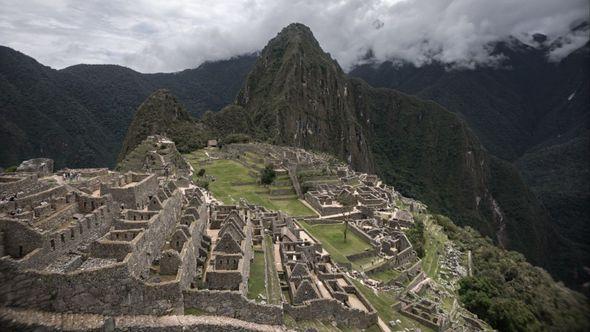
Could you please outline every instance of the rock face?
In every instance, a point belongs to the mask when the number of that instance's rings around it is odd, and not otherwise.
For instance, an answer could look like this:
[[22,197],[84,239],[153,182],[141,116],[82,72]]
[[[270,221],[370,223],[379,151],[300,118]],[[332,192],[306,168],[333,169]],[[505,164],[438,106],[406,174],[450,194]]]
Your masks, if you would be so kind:
[[53,159],[45,158],[34,158],[36,159],[31,159],[23,161],[17,168],[17,172],[26,172],[35,173],[39,176],[44,176],[49,175],[53,173],[54,163]]
[[[586,245],[590,230],[587,224],[587,216],[590,212],[590,155],[587,150],[590,143],[590,114],[587,110],[590,99],[590,42],[556,63],[547,61],[552,46],[531,47],[513,39],[494,44],[494,53],[502,55],[503,59],[500,66],[480,67],[470,70],[450,70],[443,64],[436,62],[418,67],[408,63],[398,62],[371,63],[357,66],[348,75],[363,79],[374,87],[391,88],[426,99],[433,100],[465,119],[488,151],[497,157],[513,162],[520,172],[526,184],[549,212],[552,224],[559,236],[553,241],[564,242],[560,249],[550,255],[553,260],[551,270],[559,270],[559,277],[571,286],[579,287],[590,280],[590,275],[585,270],[584,266],[590,266],[590,246]],[[537,33],[533,38],[542,44],[547,37]],[[573,29],[589,29],[587,24]],[[528,243],[525,237],[521,242]]]
[[322,50],[309,28],[300,24],[291,24],[269,42],[262,52],[253,69],[248,76],[244,85],[237,98],[237,104],[243,106],[250,116],[253,127],[249,130],[255,138],[269,141],[276,144],[283,144],[315,150],[328,151],[347,160],[353,167],[370,172],[374,171],[372,156],[362,129],[355,114],[354,101],[351,97],[350,84],[338,63]]
[[[309,28],[301,24],[291,24],[285,28],[265,47],[237,97],[236,104],[244,109],[247,115],[245,132],[260,140],[332,153],[347,161],[357,170],[377,173],[388,183],[394,184],[403,194],[423,200],[435,211],[451,215],[458,224],[472,226],[506,246],[520,251],[537,263],[542,265],[547,248],[546,238],[552,233],[543,210],[526,188],[511,165],[497,161],[487,153],[465,122],[436,103],[424,101],[391,89],[376,89],[357,79],[348,79],[335,60],[322,50]],[[510,175],[509,180],[497,178],[494,174]]]
[[171,139],[175,142],[177,149],[181,152],[188,152],[204,146],[205,144],[204,128],[194,120],[172,94],[168,90],[162,89],[155,92],[139,107],[129,128],[121,149],[118,159],[119,162],[123,160],[127,154],[131,151],[150,135],[162,135]]

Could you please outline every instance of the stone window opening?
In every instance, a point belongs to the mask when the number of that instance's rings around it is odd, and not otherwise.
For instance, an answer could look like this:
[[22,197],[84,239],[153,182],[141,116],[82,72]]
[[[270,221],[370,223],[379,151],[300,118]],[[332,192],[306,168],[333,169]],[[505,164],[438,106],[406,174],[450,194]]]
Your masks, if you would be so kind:
[[70,231],[71,235],[71,239],[74,239],[75,238],[74,229],[71,229]]
[[52,240],[51,238],[50,243],[52,250],[55,250],[55,242],[53,238]]
[[83,229],[82,224],[79,224],[79,230],[81,236],[83,233]]
[[60,234],[62,244],[63,243],[65,243],[65,235],[64,234]]
[[18,258],[23,257],[23,246],[21,246],[23,245],[19,246],[19,252],[18,257],[20,257]]

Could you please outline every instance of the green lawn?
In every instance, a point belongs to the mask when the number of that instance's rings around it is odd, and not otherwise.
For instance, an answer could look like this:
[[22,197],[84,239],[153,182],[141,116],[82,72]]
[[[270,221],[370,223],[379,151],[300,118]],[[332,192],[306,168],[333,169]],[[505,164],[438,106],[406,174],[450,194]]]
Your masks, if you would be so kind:
[[264,235],[265,247],[264,245],[265,250],[266,260],[270,263],[266,266],[268,281],[267,279],[267,284],[268,302],[272,304],[280,304],[282,301],[280,283],[277,272],[275,266],[274,254],[272,238],[268,234]]
[[213,160],[209,163],[202,166],[198,164],[198,160],[202,160],[204,153],[200,150],[184,156],[188,161],[192,163],[196,173],[201,167],[206,170],[206,175],[214,177],[216,181],[211,181],[209,185],[209,189],[214,196],[225,204],[234,204],[238,203],[240,198],[245,198],[248,202],[266,207],[273,210],[281,210],[293,216],[306,216],[315,214],[294,196],[285,200],[271,200],[271,196],[268,193],[268,188],[260,185],[244,185],[236,186],[235,183],[255,182],[257,179],[248,174],[251,169],[233,160]]
[[385,261],[384,259],[378,256],[372,255],[374,256],[371,256],[360,259],[353,260],[352,262],[361,268],[361,270],[366,271],[383,264]]
[[266,299],[267,297],[265,282],[265,257],[263,251],[254,251],[254,258],[252,263],[250,266],[250,274],[248,282],[248,298],[258,300],[261,293]]
[[445,244],[448,240],[447,236],[445,235],[440,226],[433,223],[430,219],[426,219],[424,223],[425,227],[425,239],[424,246],[425,254],[422,260],[422,268],[428,276],[436,280],[438,276],[439,268],[439,262],[440,256],[444,255],[444,248]]
[[386,270],[375,273],[369,274],[369,277],[386,283],[400,275],[400,272],[397,271],[392,269],[388,269],[390,270]]
[[304,221],[300,221],[300,225],[321,242],[323,247],[328,251],[336,262],[342,263],[346,263],[350,262],[345,256],[363,252],[364,251],[372,248],[370,244],[365,241],[349,230],[347,233],[347,240],[344,239],[344,223],[334,224],[321,224],[311,225]]

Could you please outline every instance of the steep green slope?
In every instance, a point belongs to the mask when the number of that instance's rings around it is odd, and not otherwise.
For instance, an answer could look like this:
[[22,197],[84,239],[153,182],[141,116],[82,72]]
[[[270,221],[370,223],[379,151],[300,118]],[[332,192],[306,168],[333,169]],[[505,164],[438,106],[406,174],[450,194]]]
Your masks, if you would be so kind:
[[[268,43],[247,79],[236,103],[244,108],[253,127],[243,129],[250,135],[271,142],[330,152],[351,163],[354,168],[370,172],[376,171],[386,182],[396,184],[404,194],[421,199],[433,209],[451,215],[460,225],[471,225],[505,245],[523,252],[536,263],[545,263],[548,236],[553,233],[546,223],[547,219],[524,186],[515,186],[507,191],[503,186],[494,186],[492,174],[497,171],[516,174],[511,165],[492,163],[487,153],[463,121],[454,114],[435,104],[388,89],[375,89],[359,80],[349,80],[329,54],[324,53],[308,28],[300,24],[291,24]],[[519,200],[514,197],[529,197],[533,200]],[[528,211],[525,216],[517,210]]]
[[466,307],[500,331],[587,331],[590,327],[588,313],[590,309],[586,298],[582,295],[572,291],[561,284],[554,281],[548,273],[528,263],[520,253],[500,249],[472,229],[457,227],[447,217],[435,216],[436,222],[442,226],[445,232],[460,251],[471,251],[473,259],[473,276],[463,278],[460,282],[461,287],[459,291],[460,298]]
[[0,162],[2,166],[18,165],[22,159],[37,157],[49,157],[54,159],[58,168],[67,162],[73,167],[92,164],[96,160],[105,160],[109,158],[110,149],[115,143],[108,129],[99,125],[99,115],[90,111],[67,91],[62,88],[62,78],[57,71],[41,65],[34,60],[10,49],[1,47],[0,52],[0,121],[0,137],[2,144],[0,151]]
[[[589,264],[590,248],[586,244],[590,231],[587,214],[588,191],[590,187],[589,155],[587,142],[590,138],[590,113],[587,109],[590,104],[590,48],[587,44],[557,63],[548,62],[546,57],[549,47],[533,48],[514,40],[495,45],[495,55],[502,55],[504,59],[501,66],[476,68],[472,70],[447,70],[444,65],[435,63],[417,68],[409,64],[387,62],[377,65],[362,65],[352,70],[350,75],[364,79],[373,86],[393,88],[434,101],[461,115],[474,130],[485,147],[494,154],[515,163],[527,185],[549,213],[552,225],[557,231],[555,239],[557,250],[550,256],[549,269],[560,279],[573,286],[580,287],[590,280],[590,275],[583,267]],[[506,183],[505,190],[512,187],[511,183]]]
[[370,152],[360,124],[357,122],[348,81],[337,62],[322,50],[309,28],[300,24],[291,24],[270,41],[262,51],[237,98],[237,104],[243,106],[250,117],[253,127],[249,129],[250,134],[256,138],[278,144],[284,144],[331,152],[350,162],[353,167],[370,171],[374,169]]
[[130,152],[150,135],[160,135],[168,137],[174,141],[179,152],[186,153],[195,150],[204,146],[207,138],[207,133],[204,127],[193,119],[186,110],[168,90],[162,89],[151,94],[146,101],[142,103],[135,114],[122,145],[119,155],[118,161],[122,161],[126,155]]

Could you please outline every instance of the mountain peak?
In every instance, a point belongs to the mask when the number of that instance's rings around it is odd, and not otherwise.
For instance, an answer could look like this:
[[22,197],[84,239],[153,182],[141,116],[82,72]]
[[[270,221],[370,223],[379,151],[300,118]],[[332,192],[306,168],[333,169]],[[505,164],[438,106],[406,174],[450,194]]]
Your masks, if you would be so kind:
[[285,27],[279,32],[278,36],[303,36],[309,38],[316,39],[313,35],[313,33],[309,27],[301,23],[299,23],[295,22],[290,24]]
[[188,113],[184,107],[168,89],[159,89],[152,93],[140,106],[136,112],[130,126],[129,127],[120,152],[118,160],[120,161],[131,151],[146,138],[151,135],[162,135],[167,136],[174,140],[179,150],[183,151],[189,148],[193,149],[202,145],[203,141],[197,134],[203,130]]

